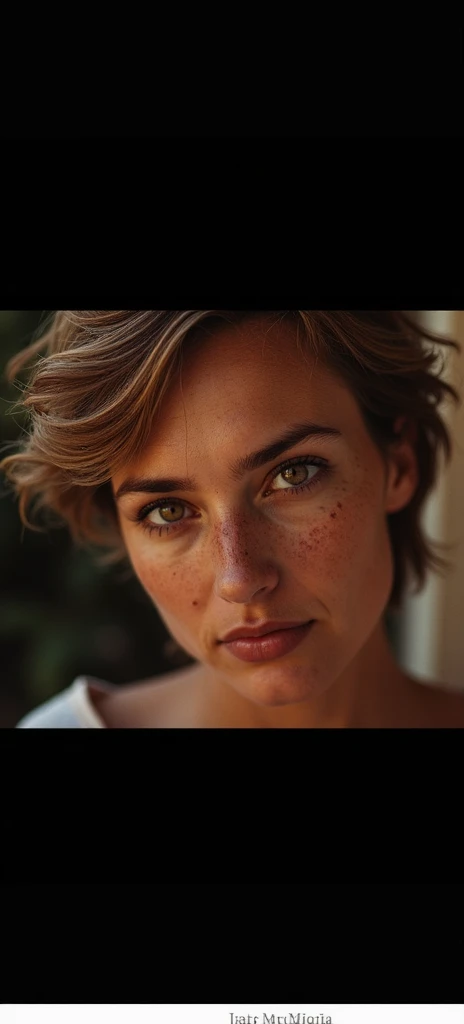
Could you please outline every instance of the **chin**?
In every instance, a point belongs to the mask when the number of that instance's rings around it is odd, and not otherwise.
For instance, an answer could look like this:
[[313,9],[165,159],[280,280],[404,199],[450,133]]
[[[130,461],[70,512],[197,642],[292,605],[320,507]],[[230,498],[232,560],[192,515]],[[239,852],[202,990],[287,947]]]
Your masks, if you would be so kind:
[[240,692],[249,699],[258,705],[265,707],[277,707],[296,704],[309,700],[322,692],[324,687],[317,683],[311,676],[306,666],[287,666],[267,663],[262,665],[244,681],[240,687]]

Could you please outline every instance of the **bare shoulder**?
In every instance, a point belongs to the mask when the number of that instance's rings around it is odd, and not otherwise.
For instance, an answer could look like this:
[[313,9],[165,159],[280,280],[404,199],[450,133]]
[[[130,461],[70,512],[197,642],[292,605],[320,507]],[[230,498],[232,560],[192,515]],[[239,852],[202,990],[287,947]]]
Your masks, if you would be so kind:
[[92,699],[107,728],[162,728],[176,725],[176,715],[189,696],[193,681],[199,672],[196,664],[185,668],[125,685],[109,693],[92,694]]

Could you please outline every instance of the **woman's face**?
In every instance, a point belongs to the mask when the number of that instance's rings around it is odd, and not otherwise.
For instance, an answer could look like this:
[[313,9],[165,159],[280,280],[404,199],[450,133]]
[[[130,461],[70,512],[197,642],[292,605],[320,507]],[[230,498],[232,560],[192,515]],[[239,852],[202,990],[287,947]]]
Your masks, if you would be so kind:
[[[417,485],[415,462],[406,446],[386,467],[363,422],[356,400],[336,375],[297,348],[295,323],[257,315],[239,324],[206,324],[184,355],[181,377],[170,386],[155,421],[150,442],[137,459],[112,478],[114,495],[126,481],[144,481],[142,490],[128,490],[117,499],[120,527],[134,571],[173,637],[211,675],[257,705],[268,707],[302,702],[325,692],[356,664],[358,656],[377,628],[387,605],[393,581],[393,563],[386,515],[407,505]],[[261,661],[240,661],[220,639],[232,629],[265,621],[316,622],[291,652]],[[315,424],[331,432],[286,445],[253,464],[249,457],[304,424]],[[162,480],[187,477],[171,490]]]

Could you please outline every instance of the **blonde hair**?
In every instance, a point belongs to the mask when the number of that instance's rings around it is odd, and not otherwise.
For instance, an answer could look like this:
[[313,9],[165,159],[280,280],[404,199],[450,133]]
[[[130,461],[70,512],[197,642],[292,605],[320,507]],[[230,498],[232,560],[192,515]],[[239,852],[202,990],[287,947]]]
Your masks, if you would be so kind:
[[[24,525],[34,530],[66,525],[76,543],[93,549],[98,564],[110,565],[129,561],[121,536],[110,480],[120,466],[130,462],[142,449],[150,437],[154,416],[170,384],[180,368],[184,346],[195,342],[196,329],[212,317],[234,321],[253,316],[259,311],[186,310],[182,311],[58,311],[47,325],[46,333],[8,361],[6,378],[21,389],[21,397],[11,411],[26,410],[30,420],[24,436],[12,444],[18,450],[2,459],[0,466],[19,501],[19,514]],[[438,408],[447,394],[459,402],[457,391],[440,377],[444,366],[434,373],[439,354],[424,345],[425,340],[461,349],[459,343],[428,332],[402,311],[289,311],[276,312],[276,317],[290,318],[298,324],[298,345],[312,353],[342,378],[357,400],[367,428],[383,455],[394,438],[392,424],[401,413],[416,423],[420,483],[408,506],[388,519],[395,569],[389,607],[399,607],[410,572],[421,590],[428,570],[441,571],[449,564],[432,550],[432,542],[425,538],[420,521],[422,507],[437,478],[440,448],[449,460],[452,442]],[[33,360],[27,386],[14,379]]]

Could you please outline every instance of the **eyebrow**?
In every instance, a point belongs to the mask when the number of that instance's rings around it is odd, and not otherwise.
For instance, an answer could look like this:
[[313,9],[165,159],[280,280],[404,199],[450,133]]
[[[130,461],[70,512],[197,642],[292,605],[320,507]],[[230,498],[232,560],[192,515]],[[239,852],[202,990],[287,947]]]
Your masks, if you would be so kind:
[[[342,436],[340,431],[333,427],[308,422],[295,424],[289,427],[286,432],[261,449],[245,456],[240,457],[229,465],[229,473],[232,479],[240,479],[245,473],[254,471],[279,456],[292,447],[310,438],[316,438],[320,440],[332,440]],[[115,497],[116,501],[130,493],[167,493],[175,491],[186,491],[199,489],[196,482],[192,477],[166,478],[150,478],[130,478],[124,481],[117,490]]]

